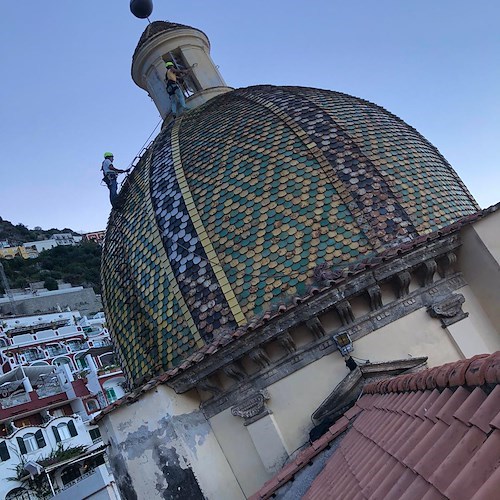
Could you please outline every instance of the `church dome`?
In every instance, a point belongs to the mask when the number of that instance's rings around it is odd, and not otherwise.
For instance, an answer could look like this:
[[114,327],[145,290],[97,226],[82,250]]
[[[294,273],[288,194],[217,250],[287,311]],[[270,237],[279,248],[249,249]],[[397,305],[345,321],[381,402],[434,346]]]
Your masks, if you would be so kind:
[[220,334],[231,331],[280,304],[288,303],[314,285],[314,269],[321,264],[340,268],[450,224],[479,208],[456,173],[435,147],[410,126],[381,107],[361,99],[334,91],[294,87],[254,86],[222,94],[164,127],[135,169],[121,193],[122,209],[112,212],[107,230],[102,269],[104,297],[111,330],[121,363],[130,381],[135,385],[182,362],[185,357]]

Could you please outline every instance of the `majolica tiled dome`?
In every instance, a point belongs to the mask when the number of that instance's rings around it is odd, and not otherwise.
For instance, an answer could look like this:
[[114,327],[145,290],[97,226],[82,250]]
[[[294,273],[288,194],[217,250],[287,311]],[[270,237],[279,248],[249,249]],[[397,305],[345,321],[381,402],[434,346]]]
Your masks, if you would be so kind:
[[342,266],[416,236],[441,228],[479,208],[449,164],[429,142],[400,119],[372,103],[342,93],[306,88],[261,86],[237,90],[217,97],[164,128],[136,168],[123,193],[123,209],[112,214],[107,231],[103,262],[104,295],[111,329],[123,367],[134,384],[177,364],[186,356],[224,330],[232,330],[279,303],[287,302],[314,284],[314,268],[320,263]]

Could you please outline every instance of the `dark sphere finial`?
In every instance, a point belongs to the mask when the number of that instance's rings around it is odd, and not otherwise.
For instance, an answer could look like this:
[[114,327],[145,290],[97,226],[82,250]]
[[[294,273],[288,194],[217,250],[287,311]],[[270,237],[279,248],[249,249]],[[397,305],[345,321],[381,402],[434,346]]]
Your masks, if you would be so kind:
[[130,10],[134,16],[139,17],[137,18],[143,19],[148,18],[151,14],[153,10],[153,4],[152,0],[130,0]]

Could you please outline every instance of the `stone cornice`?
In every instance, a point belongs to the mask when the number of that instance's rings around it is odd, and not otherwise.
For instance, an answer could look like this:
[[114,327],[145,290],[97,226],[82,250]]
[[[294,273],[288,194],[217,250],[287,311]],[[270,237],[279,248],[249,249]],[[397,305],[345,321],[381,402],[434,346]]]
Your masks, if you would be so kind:
[[[373,292],[379,284],[390,282],[395,283],[397,290],[397,299],[379,309],[375,309],[371,313],[353,321],[332,333],[338,334],[346,330],[354,340],[419,308],[429,306],[435,301],[434,296],[444,297],[465,284],[461,275],[451,274],[445,262],[454,260],[448,256],[460,245],[460,239],[457,233],[429,243],[406,254],[381,263],[374,269],[358,274],[339,286],[318,294],[256,329],[233,341],[226,346],[165,382],[177,392],[181,393],[197,386],[203,381],[233,362],[251,354],[251,352],[283,335],[290,329],[299,325],[312,324],[317,317],[343,303],[352,297],[364,294],[370,295],[372,308],[380,305],[380,301],[373,297]],[[336,346],[330,336],[321,337],[321,328],[315,328],[312,332],[317,339],[294,352],[291,348],[286,358],[259,372],[257,376],[247,377],[235,385],[241,386],[251,379],[255,385],[258,379],[267,380],[263,385],[259,383],[253,387],[264,388],[276,378],[268,373],[276,369],[277,380],[283,377],[278,374],[278,366],[289,363],[295,364],[297,369],[335,350]],[[423,287],[409,294],[406,284],[408,277],[406,273],[424,275]],[[443,278],[433,284],[428,275],[437,268]],[[301,355],[310,351],[315,353],[305,358]],[[227,394],[221,394],[218,398],[226,398]],[[265,362],[261,357],[261,363],[265,366]]]

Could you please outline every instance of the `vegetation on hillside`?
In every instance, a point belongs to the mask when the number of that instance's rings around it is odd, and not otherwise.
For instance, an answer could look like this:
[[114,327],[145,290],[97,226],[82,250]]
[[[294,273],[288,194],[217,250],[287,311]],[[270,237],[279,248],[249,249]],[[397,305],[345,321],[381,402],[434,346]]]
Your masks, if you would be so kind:
[[[32,259],[25,259],[18,257],[11,259],[2,259],[2,263],[11,288],[26,288],[30,283],[42,281],[47,289],[56,289],[55,280],[62,280],[75,286],[81,286],[92,287],[96,293],[101,294],[100,276],[101,246],[93,242],[85,242],[75,246],[58,246],[40,253],[39,257]],[[1,294],[5,291],[0,287]]]
[[71,233],[76,235],[77,233],[71,229],[66,228],[60,229],[53,228],[48,230],[45,230],[38,228],[31,230],[22,224],[15,225],[10,222],[5,220],[0,217],[0,241],[7,240],[11,246],[16,246],[28,242],[49,239],[53,234],[62,233]]

